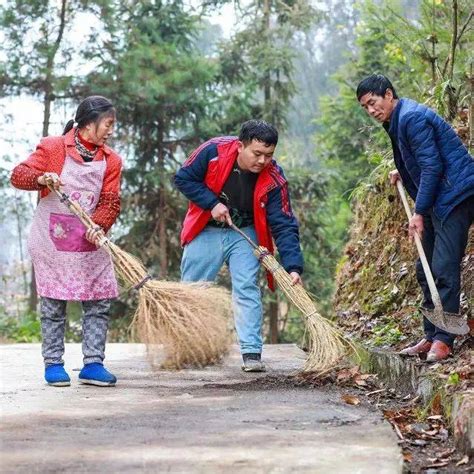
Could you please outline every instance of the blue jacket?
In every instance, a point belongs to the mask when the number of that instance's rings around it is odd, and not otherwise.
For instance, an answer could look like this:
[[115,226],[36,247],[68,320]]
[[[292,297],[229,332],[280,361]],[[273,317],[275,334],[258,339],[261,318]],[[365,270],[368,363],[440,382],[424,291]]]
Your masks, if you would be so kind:
[[[238,154],[237,149],[238,142],[236,137],[218,137],[208,141],[195,150],[176,174],[174,180],[176,186],[191,202],[183,226],[183,231],[181,237],[182,245],[190,242],[204,227],[211,217],[210,211],[219,201],[218,196],[231,171]],[[288,186],[281,168],[274,161],[260,173],[254,190],[254,222],[259,243],[272,251],[273,247],[272,236],[275,241],[285,270],[289,272],[295,271],[301,274],[303,270],[303,258],[300,246],[298,222],[292,211],[288,190]]]
[[401,98],[393,111],[389,123],[384,124],[392,142],[395,164],[401,176],[404,185],[410,195],[415,201],[415,212],[422,215],[428,214],[430,210],[443,222],[456,206],[474,193],[474,160],[470,155],[460,139],[450,125],[431,109],[410,99]]

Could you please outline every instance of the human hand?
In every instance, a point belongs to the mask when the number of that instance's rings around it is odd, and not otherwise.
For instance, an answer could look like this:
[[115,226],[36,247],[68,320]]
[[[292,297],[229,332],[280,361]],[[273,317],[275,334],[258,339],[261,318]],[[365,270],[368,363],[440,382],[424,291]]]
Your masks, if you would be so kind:
[[217,203],[211,211],[211,214],[214,219],[219,222],[225,222],[230,225],[232,224],[232,220],[229,213],[229,209],[223,204],[221,203]]
[[396,185],[397,181],[401,179],[398,170],[391,170],[389,174],[390,184],[392,185]]
[[100,246],[101,242],[105,238],[105,234],[103,230],[100,226],[96,226],[91,228],[87,229],[86,234],[86,239],[97,246]]
[[289,273],[289,274],[291,278],[291,285],[294,286],[298,284],[302,284],[302,280],[301,276],[298,272],[294,271],[292,272]]
[[408,232],[409,232],[410,239],[413,239],[416,233],[417,234],[421,240],[424,229],[424,225],[423,216],[415,213],[410,219],[409,222]]
[[42,185],[43,186],[47,186],[51,185],[55,190],[59,190],[60,188],[63,184],[61,181],[59,176],[55,173],[50,172],[46,172],[37,179],[38,184]]

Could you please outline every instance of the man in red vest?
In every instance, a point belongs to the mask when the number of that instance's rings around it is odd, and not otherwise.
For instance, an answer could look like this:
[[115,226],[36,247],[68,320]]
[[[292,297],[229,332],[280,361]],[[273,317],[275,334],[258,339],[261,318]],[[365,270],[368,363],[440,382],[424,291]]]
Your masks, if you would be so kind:
[[[238,233],[228,227],[229,222],[235,224],[254,241],[272,251],[274,238],[284,269],[291,274],[293,284],[301,284],[301,275],[303,271],[303,259],[300,246],[298,223],[292,211],[288,191],[288,185],[282,170],[273,158],[274,151],[278,141],[278,131],[271,125],[261,120],[249,120],[242,125],[239,137],[218,137],[205,142],[192,153],[174,177],[176,186],[190,200],[181,235],[181,242],[184,248],[181,271],[183,281],[214,281],[223,264],[227,263],[231,277],[235,323],[243,359],[242,369],[248,372],[265,371],[265,366],[261,360],[262,344],[262,303],[258,280],[259,263],[250,246]],[[270,275],[269,284],[273,290],[273,282]]]

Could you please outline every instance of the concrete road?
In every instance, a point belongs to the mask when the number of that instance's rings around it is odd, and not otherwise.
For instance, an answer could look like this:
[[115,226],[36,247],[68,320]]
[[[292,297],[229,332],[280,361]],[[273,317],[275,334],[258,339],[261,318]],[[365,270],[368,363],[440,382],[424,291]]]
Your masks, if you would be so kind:
[[136,472],[157,473],[365,473],[389,474],[401,472],[401,459],[396,437],[389,426],[372,407],[347,405],[341,399],[341,393],[330,387],[316,389],[295,387],[277,379],[301,369],[304,354],[293,345],[266,346],[264,355],[269,371],[265,374],[245,374],[240,369],[240,358],[235,347],[223,365],[200,370],[185,370],[180,372],[152,371],[146,359],[143,345],[134,344],[108,344],[106,365],[120,379],[116,387],[103,388],[80,385],[75,370],[81,368],[81,352],[78,344],[66,345],[66,367],[72,379],[71,387],[56,388],[45,385],[39,344],[0,345],[1,413],[0,467],[1,473],[132,473]]

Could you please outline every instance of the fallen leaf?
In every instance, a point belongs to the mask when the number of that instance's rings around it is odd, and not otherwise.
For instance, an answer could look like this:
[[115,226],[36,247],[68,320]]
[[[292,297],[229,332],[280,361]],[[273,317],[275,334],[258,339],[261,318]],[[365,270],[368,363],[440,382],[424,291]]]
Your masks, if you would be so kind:
[[345,381],[351,378],[352,377],[352,373],[347,369],[343,369],[337,373],[337,381]]
[[443,418],[443,416],[441,415],[433,415],[426,418],[429,420],[442,420]]
[[446,450],[439,453],[439,457],[441,458],[445,458],[450,456],[455,452],[455,448],[451,448],[451,449]]
[[424,440],[420,439],[416,439],[414,442],[415,445],[420,446],[426,446],[427,442]]
[[403,458],[405,462],[411,463],[413,459],[413,457],[412,453],[408,452],[404,452],[406,453],[403,453]]
[[423,467],[428,468],[444,467],[448,465],[448,461],[441,461],[443,462],[434,463]]
[[468,455],[465,455],[457,464],[456,462],[456,466],[460,466],[468,463],[469,461],[469,459]]
[[433,414],[434,415],[441,415],[442,412],[441,397],[439,393],[437,393],[432,402],[431,407],[431,411]]
[[439,434],[440,438],[444,440],[448,439],[449,435],[449,431],[443,428],[439,431]]
[[354,396],[347,394],[342,395],[342,400],[348,404],[352,405],[356,405],[360,404],[360,399]]
[[349,371],[351,374],[353,376],[357,374],[358,374],[359,370],[359,366],[353,366],[353,367],[349,369]]
[[418,434],[421,434],[426,433],[427,429],[428,431],[430,427],[427,423],[416,423],[408,425],[407,425],[406,429],[414,432]]

